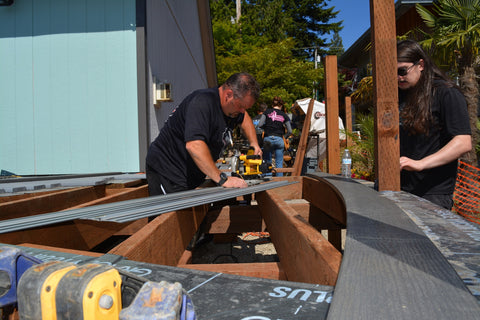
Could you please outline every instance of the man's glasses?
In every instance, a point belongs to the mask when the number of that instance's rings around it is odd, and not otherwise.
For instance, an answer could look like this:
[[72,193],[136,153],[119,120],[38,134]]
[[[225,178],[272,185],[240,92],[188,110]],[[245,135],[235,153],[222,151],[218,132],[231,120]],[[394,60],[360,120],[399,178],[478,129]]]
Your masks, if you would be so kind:
[[406,76],[412,67],[413,67],[419,63],[419,61],[416,62],[412,65],[408,67],[401,67],[397,69],[398,76]]

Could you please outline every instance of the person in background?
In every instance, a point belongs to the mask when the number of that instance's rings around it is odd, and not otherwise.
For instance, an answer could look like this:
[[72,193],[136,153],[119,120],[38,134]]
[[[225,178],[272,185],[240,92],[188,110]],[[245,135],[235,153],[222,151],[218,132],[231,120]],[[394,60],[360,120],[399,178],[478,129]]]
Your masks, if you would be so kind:
[[227,146],[232,144],[232,130],[237,126],[241,127],[255,153],[261,155],[262,153],[257,141],[254,125],[246,110],[253,106],[259,96],[260,91],[259,86],[255,79],[249,73],[236,73],[231,76],[220,87],[197,90],[186,97],[170,115],[157,137],[150,146],[146,158],[146,174],[150,195],[157,195],[193,189],[202,184],[207,176],[220,186],[234,188],[240,188],[247,187],[247,183],[241,178],[228,176],[217,168],[215,162],[220,157]]
[[472,148],[469,118],[465,99],[457,86],[445,76],[426,54],[418,43],[411,40],[407,40],[397,43],[397,58],[400,118],[400,152],[401,190],[420,196],[449,210],[453,207],[453,195],[456,179],[458,158]]
[[265,112],[268,107],[265,103],[261,103],[257,111],[257,115],[256,116],[252,118],[253,123],[255,127],[257,137],[257,141],[258,141],[260,147],[263,148],[263,129],[259,127],[259,123],[263,113]]
[[[284,135],[287,137],[292,134],[291,121],[287,114],[284,111],[284,101],[279,97],[274,97],[272,105],[272,108],[269,108],[263,113],[258,126],[264,129],[264,143],[263,147],[264,151],[264,159],[267,163],[272,161],[272,152],[275,156],[275,168],[283,168],[283,157],[285,145],[284,144]],[[283,176],[283,173],[277,173],[276,176]]]

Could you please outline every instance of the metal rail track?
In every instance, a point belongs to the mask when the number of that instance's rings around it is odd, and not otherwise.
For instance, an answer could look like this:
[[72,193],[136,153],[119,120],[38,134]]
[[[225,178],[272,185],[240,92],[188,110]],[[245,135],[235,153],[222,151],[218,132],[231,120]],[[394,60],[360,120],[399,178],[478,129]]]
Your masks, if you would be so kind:
[[0,221],[0,233],[4,233],[17,231],[80,219],[122,223],[137,220],[142,218],[160,215],[160,214],[233,198],[244,195],[284,186],[298,182],[280,181],[274,181],[239,189],[216,187],[181,192],[164,195],[141,198],[81,208],[36,215]]

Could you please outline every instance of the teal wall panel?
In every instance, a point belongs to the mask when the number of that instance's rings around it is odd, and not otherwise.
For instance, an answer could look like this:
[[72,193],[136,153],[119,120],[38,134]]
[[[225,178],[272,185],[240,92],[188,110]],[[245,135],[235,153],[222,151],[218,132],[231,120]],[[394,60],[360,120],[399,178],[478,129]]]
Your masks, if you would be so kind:
[[0,112],[0,168],[19,174],[95,173],[100,172],[134,172],[139,170],[138,124],[135,16],[135,0],[22,0],[9,7],[0,7]]

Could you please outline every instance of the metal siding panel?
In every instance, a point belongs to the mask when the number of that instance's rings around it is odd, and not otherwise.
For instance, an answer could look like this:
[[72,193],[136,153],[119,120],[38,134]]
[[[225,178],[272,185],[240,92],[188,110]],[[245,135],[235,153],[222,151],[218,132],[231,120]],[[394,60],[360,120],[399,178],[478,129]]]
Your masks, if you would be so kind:
[[17,140],[16,129],[17,115],[16,102],[15,85],[17,81],[15,70],[16,60],[16,39],[8,36],[15,33],[15,22],[14,15],[10,12],[15,9],[11,7],[0,8],[0,72],[6,76],[0,78],[0,129],[0,170],[3,169],[10,171],[16,171],[17,151]]
[[69,123],[70,121],[71,148],[72,152],[69,158],[72,164],[72,173],[81,173],[89,171],[89,163],[90,159],[88,135],[88,116],[89,110],[87,110],[88,70],[86,70],[88,49],[86,18],[87,11],[86,10],[85,1],[70,1],[68,11],[69,20],[68,49],[69,64],[66,72],[68,75],[68,97],[70,102],[69,107],[71,111]]
[[[32,12],[31,1],[23,1],[22,3],[0,8],[0,68],[2,77],[0,77],[0,94],[2,98],[0,102],[0,168],[17,173],[23,167],[33,168],[33,148],[32,133],[33,127],[31,117],[32,98],[30,94],[31,82],[31,44],[31,22]],[[16,17],[17,13],[27,18],[21,20]]]
[[41,172],[48,172],[52,165],[52,160],[54,156],[53,150],[52,133],[51,129],[55,119],[52,119],[51,102],[50,92],[51,92],[50,81],[45,81],[45,79],[50,79],[50,71],[52,68],[50,64],[51,41],[50,37],[45,35],[50,33],[49,22],[51,20],[49,3],[39,2],[37,1],[33,3],[33,49],[33,98],[34,102],[33,107],[34,121],[35,165],[35,169],[34,173]]
[[106,89],[109,81],[115,81],[107,74],[106,65],[112,57],[108,57],[106,52],[106,40],[109,35],[105,32],[106,28],[106,15],[110,8],[105,8],[105,1],[88,0],[87,5],[87,47],[89,48],[87,54],[87,65],[84,67],[88,74],[87,79],[87,99],[85,107],[88,111],[88,115],[89,119],[85,122],[88,126],[88,131],[86,136],[88,140],[89,165],[97,172],[107,171],[107,167],[105,163],[107,156],[108,135],[106,131],[109,127],[106,107],[107,101]]
[[[122,6],[116,6],[115,15],[123,17],[122,26],[119,25],[119,20],[114,18],[112,15],[107,15],[107,27],[124,30],[121,32],[110,32],[107,47],[107,55],[116,58],[109,62],[107,66],[109,73],[115,81],[109,82],[107,89],[109,96],[107,108],[109,113],[117,116],[116,121],[110,123],[111,129],[111,138],[109,142],[109,147],[110,161],[116,163],[122,171],[131,172],[139,171],[140,167],[138,154],[139,150],[137,83],[136,42],[135,22],[136,20],[136,5],[135,1],[124,1]],[[123,134],[118,135],[119,131]]]
[[[109,119],[109,129],[111,133],[117,133],[117,136],[112,136],[109,142],[108,148],[104,148],[108,155],[108,162],[116,162],[121,168],[126,168],[126,149],[125,136],[129,130],[129,123],[130,119],[125,118],[128,113],[129,108],[126,104],[125,98],[128,94],[128,90],[125,86],[125,58],[124,49],[125,45],[124,32],[114,32],[109,32],[109,36],[106,40],[106,55],[112,58],[107,61],[106,68],[107,72],[112,80],[107,83],[106,89],[106,93],[108,97],[106,107],[107,112],[112,115]],[[118,16],[123,17],[123,6],[114,6],[110,12],[106,15],[107,29],[116,29],[123,28],[123,25],[119,25]]]
[[69,78],[67,73],[69,60],[68,55],[68,36],[66,32],[68,29],[68,2],[64,1],[60,1],[50,8],[51,12],[51,16],[56,18],[51,20],[51,40],[52,48],[50,52],[50,65],[53,66],[50,72],[51,92],[51,103],[53,116],[56,121],[54,121],[51,130],[52,134],[53,148],[54,156],[51,163],[52,167],[61,172],[71,172],[72,168],[70,158],[71,154],[70,133],[70,113],[68,91],[68,82]]
[[139,167],[136,58],[135,10],[136,6],[135,0],[116,1],[112,0],[68,0],[33,1],[22,0],[10,7],[0,8],[0,69],[1,100],[0,109],[0,168],[20,174],[77,173],[115,171],[137,171]]
[[15,3],[16,14],[15,21],[15,67],[13,76],[15,80],[15,88],[13,92],[15,96],[15,103],[14,107],[16,112],[15,126],[16,144],[16,156],[15,163],[10,163],[14,173],[22,174],[26,172],[32,172],[34,169],[35,156],[34,151],[34,142],[33,138],[34,134],[33,111],[32,78],[32,69],[33,65],[32,56],[32,23],[33,19],[32,4],[30,0],[23,3]]
[[[172,96],[173,102],[162,103],[160,108],[154,108],[150,92],[149,97],[150,105],[149,109],[150,119],[150,140],[155,139],[164,122],[175,106],[181,102],[183,98],[195,89],[204,88],[208,86],[206,75],[199,23],[198,11],[196,1],[162,1],[148,0],[147,5],[147,27],[148,59],[150,66],[151,76],[161,80],[168,80],[172,86]],[[151,87],[151,78],[148,86]]]

